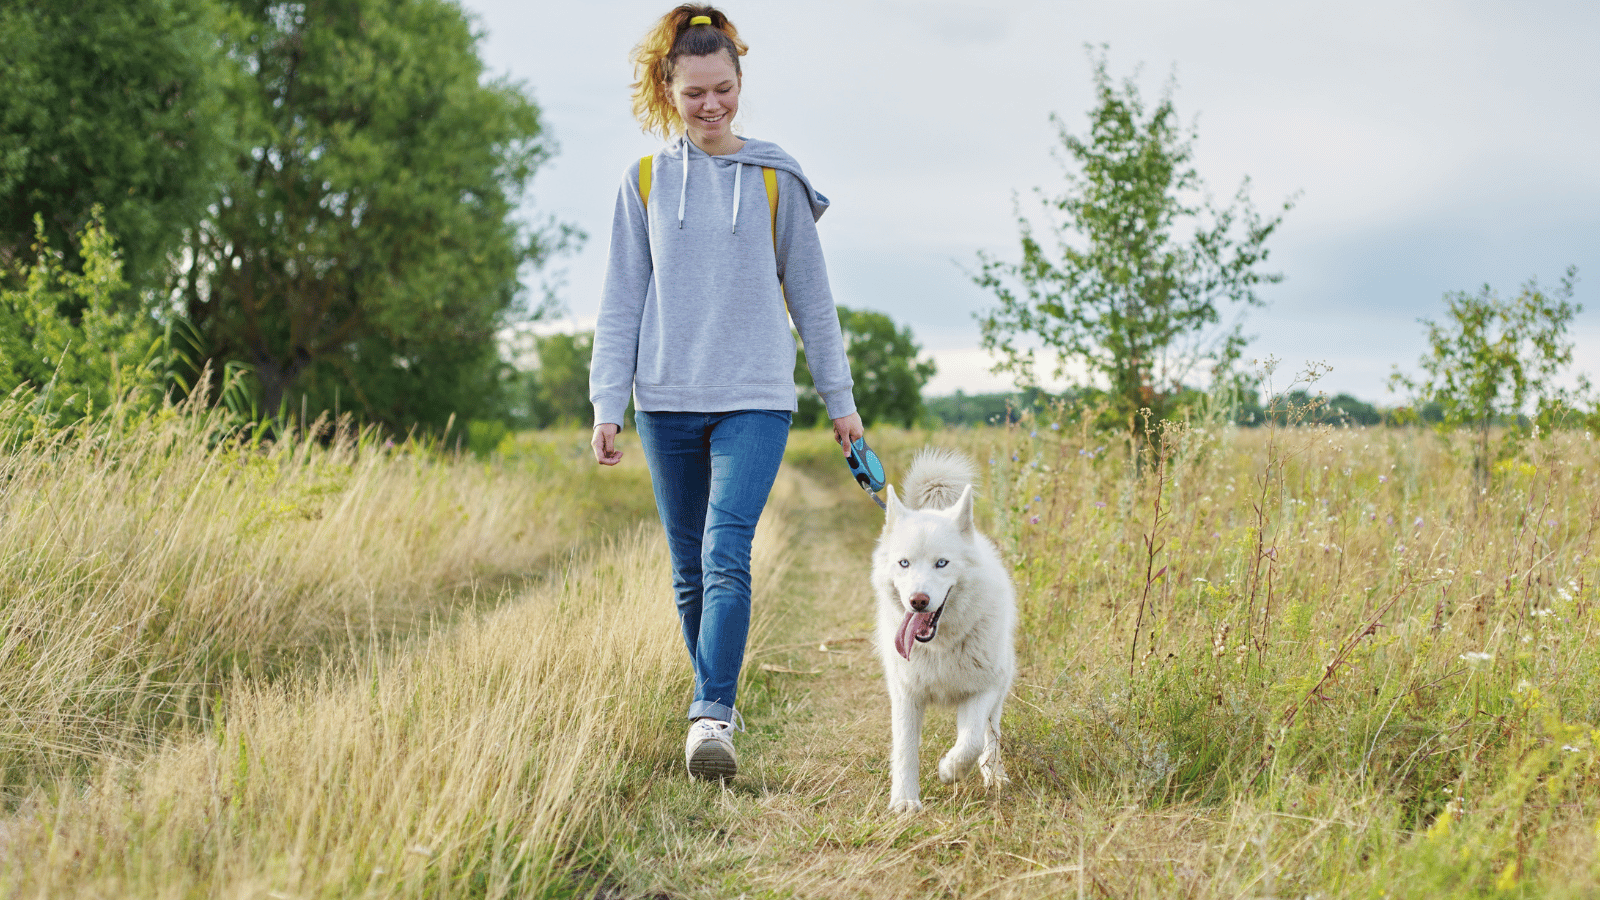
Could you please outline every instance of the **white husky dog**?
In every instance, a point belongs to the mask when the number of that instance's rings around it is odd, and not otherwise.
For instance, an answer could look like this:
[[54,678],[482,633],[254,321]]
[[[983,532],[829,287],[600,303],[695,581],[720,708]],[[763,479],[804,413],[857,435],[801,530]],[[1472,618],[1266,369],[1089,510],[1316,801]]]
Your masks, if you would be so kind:
[[889,486],[885,525],[872,557],[872,581],[877,597],[877,640],[891,702],[892,744],[890,812],[920,811],[918,754],[925,709],[929,702],[956,706],[956,742],[938,763],[940,781],[950,784],[968,775],[977,761],[986,786],[998,786],[1006,780],[1001,758],[1000,723],[1003,702],[1016,673],[1013,637],[1016,616],[1013,585],[993,543],[975,529],[973,518],[975,470],[965,455],[931,448],[918,453],[903,484],[904,500]]

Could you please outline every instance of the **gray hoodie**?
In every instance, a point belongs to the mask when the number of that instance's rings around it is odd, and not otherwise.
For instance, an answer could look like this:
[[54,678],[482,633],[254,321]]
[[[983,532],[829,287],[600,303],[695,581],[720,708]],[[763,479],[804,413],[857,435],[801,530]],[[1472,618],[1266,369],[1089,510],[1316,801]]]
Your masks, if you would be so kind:
[[[681,136],[651,158],[652,178],[648,213],[641,203],[637,161],[630,167],[617,196],[607,270],[593,348],[589,389],[597,423],[621,424],[631,390],[637,410],[715,412],[749,409],[797,409],[793,372],[796,348],[789,326],[791,316],[803,342],[813,380],[831,419],[854,413],[851,376],[815,224],[829,204],[811,185],[796,162],[774,143],[749,139],[737,153],[712,157]],[[778,197],[775,249],[762,166],[777,170]]]

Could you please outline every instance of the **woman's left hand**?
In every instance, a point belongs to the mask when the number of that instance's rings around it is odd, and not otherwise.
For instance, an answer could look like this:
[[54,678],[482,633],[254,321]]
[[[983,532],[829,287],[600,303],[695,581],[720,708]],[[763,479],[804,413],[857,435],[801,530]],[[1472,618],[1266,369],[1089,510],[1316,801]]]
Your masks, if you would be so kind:
[[832,420],[835,434],[835,438],[846,457],[850,454],[850,445],[864,435],[864,427],[859,413],[851,413],[850,415]]

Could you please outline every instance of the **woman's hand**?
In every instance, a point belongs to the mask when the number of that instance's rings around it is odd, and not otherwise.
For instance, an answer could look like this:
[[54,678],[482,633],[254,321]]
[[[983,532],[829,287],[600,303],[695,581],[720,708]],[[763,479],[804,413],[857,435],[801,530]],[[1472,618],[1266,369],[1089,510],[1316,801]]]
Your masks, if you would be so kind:
[[613,466],[620,462],[623,455],[616,447],[615,439],[620,430],[619,425],[612,423],[601,423],[594,427],[591,443],[597,464],[608,466]]
[[857,412],[850,415],[832,420],[835,434],[835,438],[846,457],[851,453],[850,445],[864,435],[864,427],[860,416]]

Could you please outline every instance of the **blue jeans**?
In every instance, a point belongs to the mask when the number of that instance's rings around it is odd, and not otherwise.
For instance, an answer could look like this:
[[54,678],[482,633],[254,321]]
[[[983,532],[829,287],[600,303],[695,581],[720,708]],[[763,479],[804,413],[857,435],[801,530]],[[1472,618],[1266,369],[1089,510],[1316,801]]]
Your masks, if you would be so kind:
[[792,416],[788,411],[748,410],[716,413],[655,412],[635,411],[635,423],[651,474],[656,503],[669,545],[677,607],[695,677],[694,698],[688,712],[689,719],[707,717],[732,722],[739,674],[742,667],[751,613],[750,553],[755,529],[782,460]]

